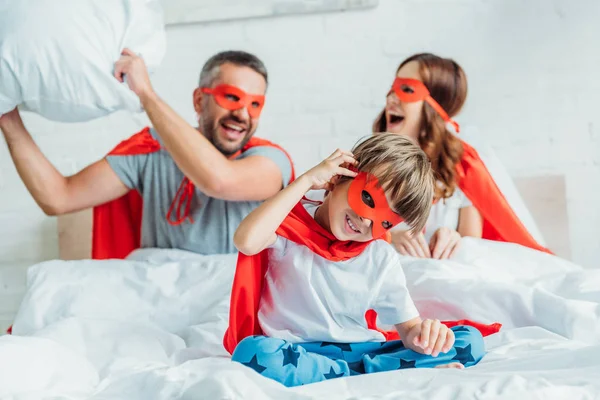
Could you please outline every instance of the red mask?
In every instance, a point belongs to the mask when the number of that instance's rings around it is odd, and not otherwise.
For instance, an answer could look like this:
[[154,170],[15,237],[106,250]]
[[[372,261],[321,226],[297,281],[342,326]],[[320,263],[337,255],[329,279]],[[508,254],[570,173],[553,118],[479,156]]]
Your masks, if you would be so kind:
[[409,103],[411,102],[424,101],[428,103],[442,118],[446,122],[450,123],[455,129],[458,134],[459,130],[459,126],[458,123],[451,119],[444,109],[434,100],[426,86],[419,80],[403,78],[396,78],[393,84],[392,89],[400,101]]
[[255,119],[259,117],[265,102],[265,95],[251,95],[236,87],[231,85],[221,84],[212,89],[205,87],[201,88],[202,92],[213,96],[217,104],[221,107],[228,110],[233,111],[246,107],[249,115],[251,118]]
[[348,202],[353,211],[357,213],[360,217],[368,219],[372,221],[372,233],[374,239],[382,237],[394,226],[403,221],[401,217],[391,209],[388,203],[384,192],[375,176],[360,172],[353,180],[350,184],[348,192]]

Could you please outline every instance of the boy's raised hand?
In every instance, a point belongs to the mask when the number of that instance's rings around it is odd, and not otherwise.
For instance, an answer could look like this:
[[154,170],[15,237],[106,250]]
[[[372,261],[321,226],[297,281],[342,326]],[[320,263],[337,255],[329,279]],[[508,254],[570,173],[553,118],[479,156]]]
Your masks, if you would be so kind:
[[337,176],[347,176],[353,178],[357,176],[357,173],[347,168],[351,165],[356,165],[357,163],[352,153],[338,149],[327,158],[304,174],[308,178],[309,178],[312,185],[310,189],[317,190],[322,189],[331,190]]
[[420,353],[436,357],[441,353],[447,353],[453,347],[455,339],[454,332],[438,320],[427,319],[416,325],[410,330],[404,343],[408,347]]

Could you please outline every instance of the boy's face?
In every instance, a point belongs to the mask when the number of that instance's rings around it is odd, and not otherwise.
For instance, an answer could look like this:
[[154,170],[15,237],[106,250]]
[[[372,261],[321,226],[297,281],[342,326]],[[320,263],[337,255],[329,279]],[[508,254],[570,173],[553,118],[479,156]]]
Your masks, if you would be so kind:
[[[328,196],[328,202],[329,226],[332,234],[340,241],[350,241],[365,242],[373,239],[373,235],[372,231],[373,225],[373,221],[367,218],[363,218],[356,213],[349,204],[348,199],[348,193],[352,180],[348,180],[341,183],[337,184]],[[390,197],[386,196],[388,202]]]
[[372,221],[367,219],[363,219],[354,212],[350,206],[347,198],[351,180],[349,180],[337,185],[328,196],[329,206],[329,225],[332,233],[339,241],[347,241],[349,240],[361,242],[372,240]]

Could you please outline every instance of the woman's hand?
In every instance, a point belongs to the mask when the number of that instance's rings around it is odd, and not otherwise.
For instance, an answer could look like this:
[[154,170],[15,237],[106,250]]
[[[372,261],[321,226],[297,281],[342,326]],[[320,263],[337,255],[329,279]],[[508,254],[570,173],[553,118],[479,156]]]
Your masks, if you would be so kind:
[[441,227],[435,232],[430,241],[429,247],[431,251],[431,257],[435,259],[447,259],[453,256],[460,245],[461,235],[455,230],[445,227]]
[[422,233],[420,233],[413,235],[408,231],[397,230],[391,232],[392,244],[400,254],[420,258],[431,258],[431,254],[430,249]]

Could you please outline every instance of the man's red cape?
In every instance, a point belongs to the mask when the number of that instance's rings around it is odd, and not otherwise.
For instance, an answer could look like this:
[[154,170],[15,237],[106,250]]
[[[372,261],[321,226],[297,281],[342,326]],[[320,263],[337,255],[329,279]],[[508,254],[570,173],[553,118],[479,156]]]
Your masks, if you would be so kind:
[[[92,259],[121,259],[126,257],[134,250],[140,248],[142,213],[143,207],[142,198],[136,190],[132,190],[120,198],[93,208]],[[159,151],[161,147],[159,142],[153,138],[148,127],[117,145],[109,154],[119,156],[147,154]],[[292,166],[292,181],[294,177],[293,165],[290,156],[281,148],[268,140],[252,137],[240,152],[242,153],[253,147],[260,146],[268,146],[278,148],[286,154]]]
[[[232,353],[239,342],[246,337],[254,335],[261,335],[262,331],[259,325],[257,315],[262,291],[263,281],[268,266],[267,249],[255,255],[249,256],[239,253],[231,296],[229,326],[225,334],[223,344],[227,351]],[[277,234],[295,243],[306,246],[314,253],[331,261],[343,261],[357,256],[368,246],[370,242],[341,242],[319,225],[308,213],[302,204],[298,203],[277,230]],[[467,321],[455,321],[446,323],[450,326],[461,324],[472,325],[479,329],[485,335],[497,332],[500,328],[500,324],[485,325]],[[365,315],[369,328],[378,330],[375,323],[376,313],[370,309]],[[398,335],[394,332],[382,332],[387,340],[397,339]]]

